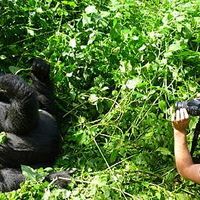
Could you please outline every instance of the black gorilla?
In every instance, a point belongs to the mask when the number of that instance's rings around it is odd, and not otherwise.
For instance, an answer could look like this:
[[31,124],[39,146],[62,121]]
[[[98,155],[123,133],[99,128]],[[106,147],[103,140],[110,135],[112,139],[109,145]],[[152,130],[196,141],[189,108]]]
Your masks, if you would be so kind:
[[60,137],[59,135],[56,121],[52,115],[53,111],[53,86],[49,75],[51,66],[41,59],[37,58],[32,60],[31,73],[32,86],[29,85],[18,76],[9,74],[0,75],[0,132],[6,132],[6,142],[0,145],[0,191],[4,192],[19,188],[20,183],[24,181],[24,178],[20,170],[20,165],[43,166],[53,163],[54,160],[59,151],[59,145]]

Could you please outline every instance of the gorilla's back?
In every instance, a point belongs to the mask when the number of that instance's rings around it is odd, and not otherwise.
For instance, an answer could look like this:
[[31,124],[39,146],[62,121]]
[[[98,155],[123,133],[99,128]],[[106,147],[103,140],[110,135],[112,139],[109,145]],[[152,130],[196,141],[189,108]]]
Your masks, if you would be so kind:
[[[41,164],[45,164],[52,163],[55,159],[55,158],[59,151],[59,144],[60,138],[58,130],[56,121],[52,115],[45,111],[39,109],[39,115],[40,117],[36,128],[29,133],[25,136],[17,135],[11,133],[7,133],[8,141],[4,144],[0,145],[0,153],[2,156],[0,156],[0,164],[8,166],[16,166],[21,164],[30,165]],[[3,155],[5,155],[5,159],[4,157]]]

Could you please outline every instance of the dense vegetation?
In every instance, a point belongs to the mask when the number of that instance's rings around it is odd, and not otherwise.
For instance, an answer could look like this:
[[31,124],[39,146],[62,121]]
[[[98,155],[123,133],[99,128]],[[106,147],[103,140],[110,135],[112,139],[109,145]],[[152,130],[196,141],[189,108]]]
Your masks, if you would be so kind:
[[[199,91],[200,63],[200,54],[199,50],[200,38],[200,2],[196,0],[104,0],[97,1],[93,0],[41,0],[1,0],[0,5],[0,64],[1,70],[19,74],[26,77],[27,71],[27,60],[34,56],[41,57],[49,61],[52,67],[52,78],[55,82],[56,96],[56,105],[59,111],[58,119],[60,122],[63,135],[62,153],[59,157],[54,167],[58,171],[69,168],[75,168],[72,183],[65,189],[56,188],[51,184],[43,181],[42,177],[49,169],[39,169],[35,171],[23,166],[28,178],[18,191],[0,194],[0,199],[45,199],[64,199],[68,198],[77,200],[90,199],[186,199],[199,199],[200,193],[200,186],[184,180],[177,173],[174,165],[173,148],[173,137],[170,119],[170,108],[175,102],[195,97]],[[192,118],[190,126],[191,137],[197,118]]]

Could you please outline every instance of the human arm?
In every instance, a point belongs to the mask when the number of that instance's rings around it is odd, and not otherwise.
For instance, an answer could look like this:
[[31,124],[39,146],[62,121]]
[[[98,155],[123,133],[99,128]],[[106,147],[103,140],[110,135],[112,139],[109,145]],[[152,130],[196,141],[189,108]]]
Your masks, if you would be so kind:
[[189,121],[189,117],[187,112],[186,109],[181,109],[176,111],[176,112],[172,117],[172,121],[174,132],[174,149],[176,166],[179,173],[183,177],[192,181],[200,184],[200,164],[195,164],[193,163],[191,155],[188,149],[186,135],[187,132],[186,129],[188,127]]

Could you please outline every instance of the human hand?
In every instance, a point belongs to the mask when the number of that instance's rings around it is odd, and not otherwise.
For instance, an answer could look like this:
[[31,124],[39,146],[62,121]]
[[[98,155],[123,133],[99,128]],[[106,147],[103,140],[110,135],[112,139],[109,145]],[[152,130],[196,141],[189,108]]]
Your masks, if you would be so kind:
[[181,108],[181,109],[176,110],[176,112],[172,114],[172,123],[174,130],[180,131],[181,132],[185,132],[187,127],[188,127],[189,123],[189,116],[186,109],[185,108]]

